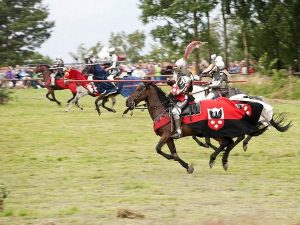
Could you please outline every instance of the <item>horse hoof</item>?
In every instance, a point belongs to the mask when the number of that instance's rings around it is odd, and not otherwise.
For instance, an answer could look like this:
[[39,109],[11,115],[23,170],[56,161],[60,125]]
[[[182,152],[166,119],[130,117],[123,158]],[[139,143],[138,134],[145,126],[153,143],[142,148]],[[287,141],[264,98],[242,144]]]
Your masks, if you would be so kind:
[[228,163],[225,163],[223,166],[224,170],[227,171],[228,169]]
[[188,173],[191,174],[194,172],[194,168],[193,165],[190,165],[187,170]]
[[66,108],[65,112],[69,112],[68,108],[67,110]]
[[243,150],[246,151],[247,151],[247,144],[244,144],[243,146]]
[[210,169],[213,168],[214,164],[215,166],[215,161],[212,161],[209,163]]

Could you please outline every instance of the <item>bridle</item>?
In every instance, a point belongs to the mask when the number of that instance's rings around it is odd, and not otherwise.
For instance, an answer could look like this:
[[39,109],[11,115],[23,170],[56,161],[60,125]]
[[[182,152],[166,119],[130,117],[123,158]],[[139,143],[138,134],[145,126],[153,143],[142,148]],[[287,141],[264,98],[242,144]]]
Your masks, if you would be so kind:
[[[144,90],[145,92],[146,86],[145,84],[143,87],[131,101],[131,106],[126,109],[125,111],[127,111],[137,109],[141,109],[139,110],[144,111],[146,109],[150,108],[155,109],[159,107],[159,106],[163,106],[165,102],[161,102],[161,104],[153,106],[148,106],[148,102],[146,99],[145,102],[147,103],[139,105],[135,105],[135,100],[139,98],[142,94]],[[162,114],[168,111],[169,109],[169,107],[167,107],[162,113]]]
[[142,94],[144,90],[145,92],[146,86],[144,85],[142,89],[139,91],[135,97],[135,98],[132,99],[130,103],[130,107],[127,108],[134,110],[132,109],[141,109],[143,111],[145,109],[147,109],[147,100],[145,104],[139,105],[135,105],[135,100],[139,98]]

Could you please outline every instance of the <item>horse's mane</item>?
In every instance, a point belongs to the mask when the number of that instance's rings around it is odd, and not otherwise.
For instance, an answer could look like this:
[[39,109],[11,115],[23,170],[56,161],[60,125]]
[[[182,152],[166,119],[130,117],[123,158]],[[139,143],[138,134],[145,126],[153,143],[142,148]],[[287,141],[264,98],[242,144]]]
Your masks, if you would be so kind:
[[165,108],[168,108],[169,106],[170,100],[166,95],[166,93],[162,91],[163,90],[154,84],[151,84],[151,86],[153,86],[157,93],[159,99],[162,103]]

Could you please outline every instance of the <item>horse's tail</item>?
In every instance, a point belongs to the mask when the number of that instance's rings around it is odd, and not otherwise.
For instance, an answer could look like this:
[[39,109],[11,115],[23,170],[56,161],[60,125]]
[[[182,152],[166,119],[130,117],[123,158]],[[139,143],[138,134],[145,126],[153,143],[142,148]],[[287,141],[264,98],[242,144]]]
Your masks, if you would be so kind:
[[286,113],[281,113],[277,114],[274,114],[271,120],[270,119],[270,124],[277,130],[281,132],[284,132],[288,130],[292,125],[292,121],[289,121],[289,122],[285,124],[286,118]]

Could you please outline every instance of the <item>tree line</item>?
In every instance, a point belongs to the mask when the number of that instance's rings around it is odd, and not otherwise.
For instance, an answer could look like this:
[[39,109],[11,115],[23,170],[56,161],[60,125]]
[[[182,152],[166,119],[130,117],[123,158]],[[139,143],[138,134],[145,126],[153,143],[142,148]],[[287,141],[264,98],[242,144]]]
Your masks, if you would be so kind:
[[[145,24],[156,24],[150,34],[154,41],[149,53],[143,55],[143,50],[145,46],[146,36],[144,32],[137,30],[129,35],[124,32],[111,33],[110,45],[117,47],[118,53],[126,55],[129,61],[136,62],[141,59],[165,60],[163,61],[175,60],[182,56],[185,47],[191,40],[201,40],[209,43],[195,51],[191,59],[199,63],[201,59],[209,59],[210,55],[214,53],[222,55],[226,63],[231,61],[244,59],[248,65],[253,61],[264,60],[265,65],[278,69],[287,69],[291,68],[295,71],[300,71],[300,0],[294,0],[196,0],[139,0],[138,6],[141,11],[141,21]],[[0,65],[20,64],[36,60],[50,60],[38,53],[38,49],[50,36],[55,23],[48,19],[49,13],[47,7],[42,4],[42,0],[0,0]],[[103,47],[100,42],[89,48],[80,43],[76,53],[69,52],[74,59],[83,59],[87,51],[99,52]]]

